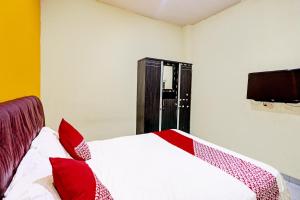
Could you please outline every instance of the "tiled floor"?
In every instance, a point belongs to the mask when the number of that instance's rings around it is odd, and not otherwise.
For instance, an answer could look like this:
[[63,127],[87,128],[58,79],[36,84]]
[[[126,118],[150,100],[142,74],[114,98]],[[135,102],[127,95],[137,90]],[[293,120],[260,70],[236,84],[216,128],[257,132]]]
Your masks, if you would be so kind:
[[289,190],[291,196],[291,200],[300,200],[300,186],[287,181],[286,182],[287,186]]

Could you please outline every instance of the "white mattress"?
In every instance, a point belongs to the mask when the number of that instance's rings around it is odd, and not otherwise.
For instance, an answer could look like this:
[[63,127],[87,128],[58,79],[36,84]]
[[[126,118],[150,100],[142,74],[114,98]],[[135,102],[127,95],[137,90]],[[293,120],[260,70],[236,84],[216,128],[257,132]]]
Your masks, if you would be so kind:
[[[100,141],[88,142],[92,155],[92,159],[87,162],[102,183],[108,188],[115,200],[196,200],[203,199],[208,200],[213,199],[252,200],[256,199],[255,194],[245,185],[226,173],[195,157],[168,143],[154,134],[146,134],[142,135],[122,137],[118,138]],[[30,150],[24,158],[9,188],[6,193],[6,199],[16,199],[20,200],[31,199],[60,199],[52,184],[51,167],[48,157],[69,157],[68,153],[63,149],[58,140],[57,133],[49,128],[43,128],[40,135],[36,138]],[[267,165],[199,139],[191,135],[180,132],[182,134],[192,138],[200,142],[251,162],[272,173],[276,177],[280,192],[280,199],[284,200],[290,199],[284,182],[279,172],[273,168]]]

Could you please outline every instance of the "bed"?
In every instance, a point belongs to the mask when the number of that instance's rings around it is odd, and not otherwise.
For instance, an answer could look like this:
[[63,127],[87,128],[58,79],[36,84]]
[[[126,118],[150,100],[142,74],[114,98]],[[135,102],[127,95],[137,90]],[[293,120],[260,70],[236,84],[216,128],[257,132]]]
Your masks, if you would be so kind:
[[[115,200],[185,200],[214,199],[250,200],[261,199],[279,199],[283,200],[290,199],[284,180],[278,171],[271,166],[218,146],[178,130],[171,130],[168,134],[152,133],[88,142],[92,159],[85,161],[109,191]],[[59,141],[57,132],[45,126],[45,122],[42,104],[37,97],[27,97],[0,104],[0,197],[7,200],[20,199],[61,199],[53,185],[52,170],[48,157],[71,158]],[[246,176],[239,176],[240,172],[232,169],[250,170],[255,169],[254,175],[258,175],[252,181],[253,173],[250,178]],[[258,186],[263,186],[266,192],[261,195],[256,190]],[[269,179],[261,179],[262,175]],[[191,140],[193,145],[192,150],[190,144]],[[207,155],[215,155],[210,157]]]

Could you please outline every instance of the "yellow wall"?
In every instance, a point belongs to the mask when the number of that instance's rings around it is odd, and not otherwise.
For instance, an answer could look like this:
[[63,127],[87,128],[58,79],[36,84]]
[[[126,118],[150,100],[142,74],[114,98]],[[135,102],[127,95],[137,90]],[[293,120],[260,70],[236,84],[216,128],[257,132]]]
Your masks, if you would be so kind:
[[2,101],[27,95],[40,95],[40,0],[10,0],[8,1],[2,1],[0,8],[0,101]]

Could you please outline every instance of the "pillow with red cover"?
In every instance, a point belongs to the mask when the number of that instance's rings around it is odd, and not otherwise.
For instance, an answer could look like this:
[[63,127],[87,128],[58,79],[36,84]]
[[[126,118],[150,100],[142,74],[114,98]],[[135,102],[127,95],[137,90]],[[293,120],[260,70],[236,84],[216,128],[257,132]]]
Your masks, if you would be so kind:
[[84,161],[80,161],[71,159],[61,158],[49,158],[50,162],[52,166],[52,170],[54,185],[60,196],[62,200],[113,200],[112,196],[105,186],[101,183],[88,165]]
[[74,159],[79,160],[87,160],[91,159],[91,156],[89,148],[87,144],[81,134],[71,125],[66,121],[63,118],[60,124],[58,132],[59,132],[59,140],[66,150]]

